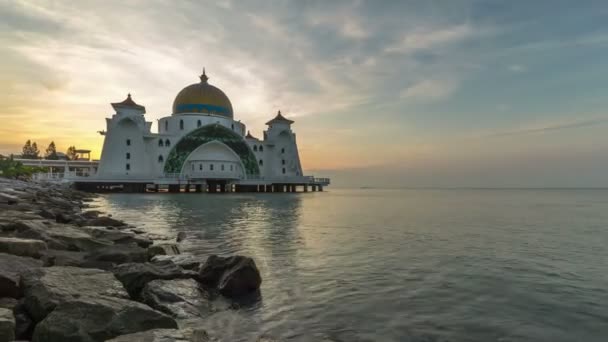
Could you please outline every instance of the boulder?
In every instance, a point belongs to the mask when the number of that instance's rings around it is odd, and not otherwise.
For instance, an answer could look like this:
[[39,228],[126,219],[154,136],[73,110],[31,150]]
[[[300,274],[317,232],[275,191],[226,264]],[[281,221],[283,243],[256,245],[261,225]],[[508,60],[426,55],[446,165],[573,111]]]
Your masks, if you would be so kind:
[[209,288],[216,288],[224,295],[228,297],[238,297],[256,292],[259,288],[262,280],[254,260],[248,257],[241,256],[221,257],[212,254],[201,267],[198,274],[198,280],[205,286]]
[[22,294],[20,283],[23,274],[29,271],[41,268],[43,265],[42,261],[27,257],[21,257],[8,254],[0,253],[0,297],[6,297],[19,298]]
[[25,238],[41,240],[47,242],[48,247],[54,249],[80,251],[90,251],[113,245],[110,241],[95,238],[78,227],[64,224],[58,224],[42,220],[23,220],[15,223],[13,227],[15,230],[14,236],[21,238]]
[[17,204],[19,201],[18,197],[4,193],[0,193],[0,203],[8,204],[10,205]]
[[177,241],[178,243],[186,239],[187,237],[187,233],[185,232],[179,232],[177,235],[176,239],[176,243]]
[[93,210],[89,210],[81,213],[82,217],[86,218],[87,219],[94,219],[98,217],[102,213],[101,211]]
[[159,244],[155,244],[151,246],[148,248],[148,252],[150,259],[158,255],[177,255],[181,254],[179,247],[175,244],[171,243],[163,243]]
[[132,263],[142,263],[148,261],[148,255],[147,250],[135,245],[111,245],[91,252],[85,259],[90,262],[105,262],[117,264]]
[[0,238],[0,253],[5,253],[20,256],[30,257],[35,258],[39,258],[47,251],[47,246],[45,242],[40,240],[27,239],[11,238]]
[[108,342],[134,342],[139,341],[144,342],[167,342],[171,341],[178,342],[209,342],[210,340],[205,330],[201,329],[192,329],[187,329],[176,330],[172,329],[155,329],[128,335],[123,335],[107,341]]
[[18,302],[18,300],[14,298],[10,297],[2,297],[4,298],[0,298],[0,308],[4,308],[12,310],[17,306]]
[[153,243],[152,240],[139,236],[132,232],[110,229],[98,227],[83,227],[82,229],[86,230],[93,237],[106,240],[111,241],[115,244],[135,244],[143,248],[147,248]]
[[175,279],[173,280],[153,280],[146,284],[141,294],[142,301],[155,309],[170,315],[179,319],[185,319],[208,316],[212,310],[207,296],[200,288],[198,282],[192,279]]
[[23,340],[31,340],[33,332],[35,325],[32,319],[28,313],[25,306],[25,302],[23,299],[14,307],[13,312],[15,319],[15,331],[16,339]]
[[161,263],[169,261],[187,270],[198,270],[200,266],[201,262],[200,258],[192,254],[188,253],[176,255],[159,255],[155,256],[150,260],[154,263]]
[[116,266],[113,270],[115,276],[124,286],[131,298],[138,299],[141,292],[147,283],[154,280],[161,279],[166,280],[191,278],[197,275],[193,272],[185,271],[176,265],[170,262],[167,262],[162,264],[142,263],[129,263]]
[[0,308],[0,341],[2,342],[15,341],[15,321],[12,310],[7,309],[3,308]]
[[51,342],[76,341],[81,342],[106,341],[117,336],[139,332],[157,328],[174,329],[178,327],[176,322],[169,316],[154,310],[143,304],[136,302],[114,297],[101,296],[97,297],[86,297],[74,298],[60,304],[42,321],[35,326],[32,342]]
[[86,253],[82,252],[74,251],[60,250],[48,249],[42,259],[44,260],[46,266],[69,266],[82,267],[85,263]]
[[122,221],[105,216],[102,216],[90,219],[86,220],[86,225],[89,226],[95,226],[112,227],[116,227],[125,226],[126,224]]
[[73,301],[79,298],[92,297],[92,298],[105,297],[128,299],[128,295],[121,283],[109,272],[97,269],[62,266],[56,266],[47,268],[41,268],[23,275],[22,280],[24,295],[24,303],[27,311],[36,323],[41,321],[60,304]]
[[63,224],[72,222],[76,218],[72,215],[70,215],[63,212],[59,212],[55,214],[55,219],[57,223],[63,223]]

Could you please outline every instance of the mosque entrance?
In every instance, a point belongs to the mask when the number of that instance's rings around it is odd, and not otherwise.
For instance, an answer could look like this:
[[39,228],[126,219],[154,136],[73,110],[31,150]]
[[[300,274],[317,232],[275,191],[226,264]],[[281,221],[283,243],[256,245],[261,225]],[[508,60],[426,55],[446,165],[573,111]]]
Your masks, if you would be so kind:
[[202,145],[197,148],[189,155],[184,163],[182,170],[182,174],[190,179],[197,180],[207,180],[207,183],[213,182],[221,185],[226,186],[226,180],[236,180],[244,178],[244,170],[239,156],[226,145],[218,141],[213,141]]

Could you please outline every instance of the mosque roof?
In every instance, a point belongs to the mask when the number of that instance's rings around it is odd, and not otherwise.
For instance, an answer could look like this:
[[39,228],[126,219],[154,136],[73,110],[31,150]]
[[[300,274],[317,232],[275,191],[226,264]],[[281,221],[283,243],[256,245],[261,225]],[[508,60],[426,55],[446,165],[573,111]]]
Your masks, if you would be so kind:
[[231,102],[224,92],[220,89],[208,83],[208,77],[203,68],[203,73],[199,76],[200,82],[189,85],[182,89],[175,98],[173,105],[173,115],[185,113],[204,113],[225,116],[233,119],[233,111]]
[[145,112],[145,107],[141,105],[140,105],[133,101],[130,92],[127,97],[124,101],[115,103],[111,103],[112,106],[116,108],[116,107],[129,108],[134,108],[142,110]]
[[276,116],[271,120],[266,123],[267,126],[276,122],[282,122],[290,124],[294,123],[294,121],[286,118],[282,115],[280,110],[279,110]]

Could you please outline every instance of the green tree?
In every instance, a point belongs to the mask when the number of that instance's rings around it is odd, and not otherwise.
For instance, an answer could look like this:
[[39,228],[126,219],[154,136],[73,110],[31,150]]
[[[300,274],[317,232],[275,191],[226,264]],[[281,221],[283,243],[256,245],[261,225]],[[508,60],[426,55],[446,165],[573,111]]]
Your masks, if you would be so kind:
[[21,157],[25,159],[31,159],[31,153],[32,149],[31,142],[30,140],[27,140],[22,149],[22,153]]
[[54,141],[51,141],[51,142],[47,148],[46,150],[45,157],[45,158],[49,160],[57,160],[58,158],[56,148]]
[[32,158],[30,159],[38,159],[39,157],[40,152],[37,146],[37,143],[35,142],[33,142],[31,146],[31,152]]
[[70,160],[75,160],[77,159],[77,155],[75,146],[70,146],[67,150],[66,155],[69,161]]

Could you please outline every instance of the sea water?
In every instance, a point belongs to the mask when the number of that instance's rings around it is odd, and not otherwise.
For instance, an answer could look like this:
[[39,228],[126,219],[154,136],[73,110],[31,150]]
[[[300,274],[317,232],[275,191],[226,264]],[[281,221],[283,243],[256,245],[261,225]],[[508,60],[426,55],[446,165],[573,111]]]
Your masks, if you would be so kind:
[[181,249],[201,256],[241,254],[254,257],[262,276],[261,300],[234,309],[220,311],[199,323],[212,335],[226,341],[252,341],[261,334],[288,341],[480,341],[608,341],[608,190],[464,189],[428,190],[330,189],[326,192],[285,194],[103,194],[95,203],[101,209],[152,233],[174,237],[180,231],[188,233]]

